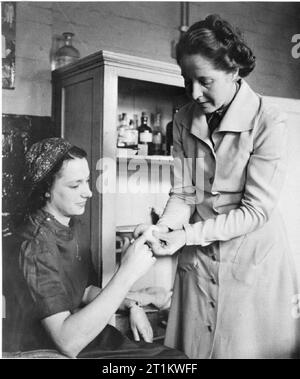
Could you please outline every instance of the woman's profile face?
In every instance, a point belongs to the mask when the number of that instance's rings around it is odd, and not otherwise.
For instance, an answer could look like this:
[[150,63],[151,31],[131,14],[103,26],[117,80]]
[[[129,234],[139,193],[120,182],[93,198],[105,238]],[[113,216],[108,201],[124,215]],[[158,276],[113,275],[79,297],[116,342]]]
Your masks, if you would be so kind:
[[235,93],[236,88],[234,80],[237,76],[237,73],[229,73],[215,68],[211,61],[200,54],[194,54],[192,55],[184,55],[181,60],[180,64],[183,77],[185,81],[185,87],[188,94],[198,105],[204,113],[211,113],[223,106],[225,106],[230,103]]
[[87,160],[84,158],[73,158],[75,159],[68,160],[64,162],[61,169],[57,175],[50,191],[50,198],[47,203],[46,208],[53,214],[59,218],[69,217],[83,214],[85,210],[86,201],[92,196],[89,186],[89,177],[90,173]]

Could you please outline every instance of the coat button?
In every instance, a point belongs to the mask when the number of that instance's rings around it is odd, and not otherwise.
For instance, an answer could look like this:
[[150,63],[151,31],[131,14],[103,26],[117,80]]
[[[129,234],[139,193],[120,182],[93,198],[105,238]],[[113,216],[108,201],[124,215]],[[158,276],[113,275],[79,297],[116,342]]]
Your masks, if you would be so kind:
[[214,301],[210,301],[209,303],[213,309],[214,307],[215,309],[215,302]]
[[210,333],[212,332],[212,327],[213,326],[209,325],[207,327]]
[[217,260],[215,255],[213,254],[211,257],[213,261],[216,261]]
[[216,284],[216,280],[212,277],[210,278],[212,283],[215,284]]

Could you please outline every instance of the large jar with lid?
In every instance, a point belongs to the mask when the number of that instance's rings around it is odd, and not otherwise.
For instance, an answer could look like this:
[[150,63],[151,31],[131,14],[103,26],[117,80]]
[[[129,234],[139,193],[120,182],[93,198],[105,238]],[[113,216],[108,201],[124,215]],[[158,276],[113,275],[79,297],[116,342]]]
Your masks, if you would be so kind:
[[64,45],[58,49],[56,53],[55,66],[56,69],[64,66],[68,64],[72,63],[76,61],[80,58],[80,54],[78,50],[73,46],[73,40],[74,34],[70,32],[65,32],[64,34],[63,32],[64,41]]

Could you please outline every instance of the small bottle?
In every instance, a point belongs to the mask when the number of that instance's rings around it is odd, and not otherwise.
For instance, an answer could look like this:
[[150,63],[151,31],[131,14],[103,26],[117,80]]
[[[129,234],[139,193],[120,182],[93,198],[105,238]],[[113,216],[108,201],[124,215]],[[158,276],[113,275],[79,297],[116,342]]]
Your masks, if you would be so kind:
[[175,115],[178,111],[179,110],[178,108],[174,108],[173,111],[173,116],[172,121],[169,122],[166,127],[166,155],[170,156],[171,154],[172,156],[173,148],[173,124]]
[[134,114],[133,116],[134,126],[138,131],[139,123],[139,119],[137,114]]
[[126,134],[128,125],[127,122],[127,115],[126,113],[122,113],[119,117],[120,124],[119,125],[118,130],[117,147],[122,148],[122,147],[126,147]]
[[155,116],[154,122],[153,133],[153,139],[151,155],[160,155],[162,152],[162,141],[161,122],[161,113],[159,112],[157,112]]
[[80,58],[80,54],[78,50],[72,45],[72,39],[74,36],[74,34],[70,32],[65,32],[64,34],[63,32],[64,41],[64,45],[58,49],[55,55],[55,68],[59,68],[76,61]]
[[127,128],[126,129],[126,147],[131,148],[137,148],[138,142],[138,131],[134,124],[134,121],[131,119]]
[[138,135],[139,151],[141,155],[148,155],[151,150],[152,140],[153,136],[152,134],[152,130],[150,126],[148,126],[148,118],[144,111],[142,113],[141,120],[141,124],[138,129]]

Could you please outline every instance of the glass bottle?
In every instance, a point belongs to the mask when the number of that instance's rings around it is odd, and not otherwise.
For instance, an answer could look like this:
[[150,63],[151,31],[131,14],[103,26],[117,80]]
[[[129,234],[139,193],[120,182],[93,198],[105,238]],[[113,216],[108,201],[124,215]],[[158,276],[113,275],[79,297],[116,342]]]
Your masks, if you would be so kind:
[[119,125],[118,130],[117,147],[126,147],[126,141],[127,123],[127,115],[126,113],[122,113],[119,117],[120,124]]
[[129,124],[126,130],[126,147],[136,149],[138,144],[138,131],[134,124],[134,120],[130,119]]
[[70,32],[65,32],[63,33],[64,41],[64,45],[57,50],[56,55],[55,63],[55,68],[59,68],[76,61],[80,58],[80,54],[78,50],[72,45],[74,34]]
[[173,108],[173,114],[172,121],[169,122],[166,127],[166,155],[168,155],[168,156],[172,155],[173,149],[173,125],[175,114],[178,112],[179,108],[175,107],[177,108]]
[[133,119],[134,123],[134,127],[138,130],[139,125],[139,121],[138,114],[134,114],[133,116],[134,120]]
[[159,112],[157,112],[155,116],[153,130],[153,138],[152,143],[153,141],[152,148],[152,155],[160,155],[162,152],[162,141],[161,122],[161,113]]
[[140,153],[143,155],[148,155],[151,149],[153,135],[152,134],[152,130],[150,126],[148,126],[148,116],[144,113],[146,112],[142,112],[141,120],[141,124],[138,129],[138,140]]

